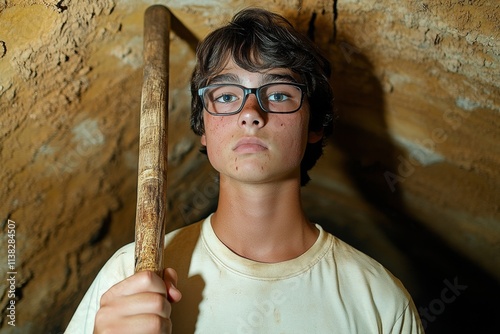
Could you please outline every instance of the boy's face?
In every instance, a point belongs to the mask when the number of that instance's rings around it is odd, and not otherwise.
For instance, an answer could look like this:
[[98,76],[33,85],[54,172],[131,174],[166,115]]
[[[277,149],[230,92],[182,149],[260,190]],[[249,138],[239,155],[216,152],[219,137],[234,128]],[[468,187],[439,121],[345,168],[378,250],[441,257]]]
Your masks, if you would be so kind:
[[[220,174],[221,180],[238,180],[243,182],[256,183],[270,182],[294,178],[300,181],[300,164],[308,142],[316,142],[321,139],[321,133],[308,133],[309,113],[309,105],[305,96],[301,109],[293,113],[287,114],[266,113],[262,111],[254,94],[250,94],[242,110],[237,114],[226,116],[215,116],[210,114],[205,110],[203,115],[205,132],[201,138],[202,145],[206,146],[209,159],[212,165]],[[290,77],[299,83],[299,77],[291,71],[286,69],[271,69],[261,73],[247,71],[239,67],[230,60],[223,70],[208,83],[219,83],[237,84],[250,88],[256,88],[268,83],[290,81],[282,78]]]

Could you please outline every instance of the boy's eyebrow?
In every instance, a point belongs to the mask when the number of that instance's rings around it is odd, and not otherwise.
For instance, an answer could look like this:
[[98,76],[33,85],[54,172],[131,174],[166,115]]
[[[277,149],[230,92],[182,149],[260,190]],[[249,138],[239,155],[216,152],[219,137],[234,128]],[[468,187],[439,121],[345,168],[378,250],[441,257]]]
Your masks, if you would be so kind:
[[239,77],[236,75],[229,73],[225,73],[227,74],[221,74],[217,75],[210,80],[209,79],[209,84],[229,83],[240,83]]
[[298,82],[293,76],[289,74],[271,73],[265,73],[263,78],[262,80],[262,84],[270,83],[275,82],[281,82],[298,83]]
[[[290,74],[274,73],[265,73],[260,81],[262,85],[263,84],[271,83],[276,82],[281,82],[298,83],[298,80]],[[239,76],[231,73],[220,74],[215,76],[211,79],[210,79],[208,83],[209,85],[214,84],[237,84],[241,83]]]

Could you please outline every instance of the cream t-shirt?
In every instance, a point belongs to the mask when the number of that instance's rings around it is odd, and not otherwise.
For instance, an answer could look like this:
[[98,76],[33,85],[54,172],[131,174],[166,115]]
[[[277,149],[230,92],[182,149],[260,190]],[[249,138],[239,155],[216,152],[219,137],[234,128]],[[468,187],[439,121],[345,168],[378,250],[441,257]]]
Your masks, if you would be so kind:
[[[185,334],[190,333],[244,334],[251,333],[337,333],[342,334],[357,333],[361,334],[378,333],[424,333],[413,302],[401,283],[376,261],[343,242],[316,225],[320,232],[317,240],[309,250],[295,259],[273,264],[256,262],[240,257],[225,246],[215,235],[209,217],[203,221],[170,233],[165,237],[165,252],[166,266],[174,268],[178,274],[178,287],[183,295],[182,300],[172,306],[173,333]],[[134,270],[134,244],[129,244],[117,251],[101,270],[76,311],[65,333],[92,333],[101,295],[116,283],[133,274]]]

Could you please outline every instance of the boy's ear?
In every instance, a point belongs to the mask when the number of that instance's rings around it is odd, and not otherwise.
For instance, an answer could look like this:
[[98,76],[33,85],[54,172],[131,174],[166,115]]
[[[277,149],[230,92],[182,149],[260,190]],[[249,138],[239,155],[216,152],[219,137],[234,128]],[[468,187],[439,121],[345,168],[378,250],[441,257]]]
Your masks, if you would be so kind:
[[309,131],[308,138],[308,143],[314,144],[321,140],[323,137],[324,132],[322,128],[321,130],[317,131]]
[[203,134],[200,139],[201,144],[206,147],[206,138],[205,134]]

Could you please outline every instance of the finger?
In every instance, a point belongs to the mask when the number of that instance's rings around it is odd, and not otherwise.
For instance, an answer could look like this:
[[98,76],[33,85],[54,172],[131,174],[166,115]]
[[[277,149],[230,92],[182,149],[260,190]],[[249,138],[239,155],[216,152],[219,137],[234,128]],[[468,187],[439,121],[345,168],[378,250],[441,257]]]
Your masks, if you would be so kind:
[[141,314],[137,315],[131,316],[122,319],[116,322],[100,321],[96,320],[94,329],[94,333],[118,333],[122,334],[131,333],[140,333],[144,334],[153,333],[171,333],[171,323],[170,319],[161,317],[157,315],[147,314]]
[[178,278],[177,272],[172,268],[166,268],[164,271],[164,277],[166,281],[167,279],[172,282],[175,286],[177,286]]
[[156,315],[165,318],[169,318],[171,311],[171,305],[168,301],[166,295],[157,293],[140,293],[135,295],[122,296],[110,301],[99,309],[100,315],[104,318],[124,318],[141,314],[147,314]]
[[167,295],[167,290],[164,281],[152,271],[143,271],[135,274],[116,284],[103,294],[101,298],[101,307],[110,301],[123,296],[133,295],[144,292],[153,292]]
[[178,277],[177,273],[174,269],[170,268],[166,268],[164,272],[164,276],[165,284],[167,288],[167,292],[168,300],[173,303],[180,301],[182,297],[182,296],[181,292],[177,289],[177,285]]
[[[124,311],[124,315],[142,314],[154,314],[164,318],[170,317],[171,310],[171,306],[165,294],[155,293],[141,293],[133,295],[127,296],[115,301],[116,307],[119,307],[126,311]],[[127,308],[123,307],[123,305],[127,305]]]
[[171,329],[172,325],[170,319],[151,315],[139,315],[131,318],[127,325],[130,327],[124,328],[123,327],[123,331],[118,331],[118,333],[147,333],[171,333]]
[[172,325],[170,319],[156,316],[148,315],[141,315],[137,316],[134,316],[129,323],[129,327],[124,329],[124,331],[119,331],[119,333],[144,333],[148,334],[150,333],[154,334],[159,333],[171,333]]

